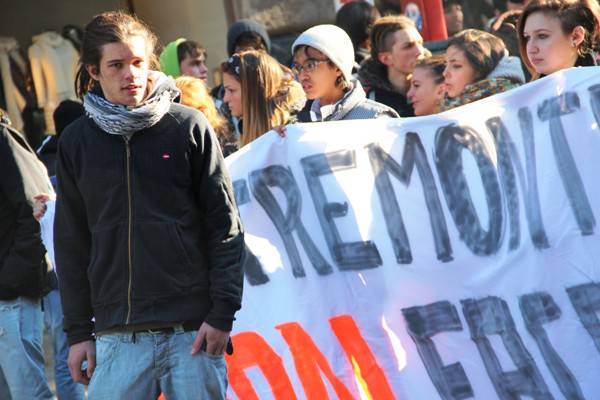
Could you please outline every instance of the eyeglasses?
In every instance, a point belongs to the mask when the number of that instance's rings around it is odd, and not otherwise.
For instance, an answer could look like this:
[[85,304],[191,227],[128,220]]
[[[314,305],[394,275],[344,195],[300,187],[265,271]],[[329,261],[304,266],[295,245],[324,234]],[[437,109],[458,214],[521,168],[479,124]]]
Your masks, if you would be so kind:
[[291,68],[295,75],[299,76],[302,72],[311,73],[313,73],[318,65],[329,62],[327,61],[329,60],[324,60],[308,59],[304,64],[294,63]]

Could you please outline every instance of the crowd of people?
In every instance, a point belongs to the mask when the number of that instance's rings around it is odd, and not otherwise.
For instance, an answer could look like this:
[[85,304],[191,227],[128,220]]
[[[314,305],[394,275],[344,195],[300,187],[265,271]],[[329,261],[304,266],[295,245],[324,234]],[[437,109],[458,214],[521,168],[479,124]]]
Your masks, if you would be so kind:
[[82,102],[65,101],[53,112],[57,135],[49,137],[36,153],[1,113],[0,168],[4,174],[0,182],[0,399],[45,399],[53,397],[44,375],[41,326],[44,318],[54,344],[57,392],[60,399],[84,399],[84,383],[90,399],[155,398],[162,392],[169,398],[224,398],[227,386],[224,353],[233,351],[229,336],[236,311],[240,308],[243,282],[244,236],[224,158],[273,129],[283,137],[288,124],[375,118],[411,118],[450,110],[568,68],[596,65],[600,33],[600,7],[595,0],[495,1],[497,12],[485,30],[465,29],[461,1],[444,1],[448,40],[443,48],[430,48],[411,19],[402,15],[383,15],[366,1],[349,2],[338,11],[336,23],[314,26],[301,33],[290,48],[290,62],[285,66],[270,55],[271,40],[265,28],[252,20],[240,20],[229,28],[227,42],[228,59],[219,66],[223,82],[212,88],[208,86],[207,52],[198,42],[182,38],[167,44],[156,57],[157,36],[138,18],[117,11],[99,14],[86,26],[75,86]]

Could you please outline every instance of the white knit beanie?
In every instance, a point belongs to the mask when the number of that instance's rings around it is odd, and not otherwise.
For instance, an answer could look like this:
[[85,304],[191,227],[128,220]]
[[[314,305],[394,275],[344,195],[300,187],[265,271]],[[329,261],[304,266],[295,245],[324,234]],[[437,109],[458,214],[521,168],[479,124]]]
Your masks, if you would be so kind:
[[302,45],[309,46],[325,54],[342,72],[346,80],[350,83],[352,75],[352,70],[354,63],[354,50],[352,42],[347,33],[342,29],[334,25],[327,24],[323,25],[318,25],[311,28],[302,33],[295,41],[292,46],[292,55],[297,47]]

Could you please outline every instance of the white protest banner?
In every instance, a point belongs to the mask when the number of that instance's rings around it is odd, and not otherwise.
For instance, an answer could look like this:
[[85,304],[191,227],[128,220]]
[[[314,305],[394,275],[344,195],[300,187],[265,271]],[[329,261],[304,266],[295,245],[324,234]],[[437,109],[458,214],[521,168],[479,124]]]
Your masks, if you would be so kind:
[[244,302],[232,333],[235,352],[228,360],[231,399],[324,399],[328,398],[417,399],[600,399],[600,239],[597,221],[600,215],[600,68],[579,68],[541,79],[525,86],[436,116],[396,120],[349,121],[290,126],[284,139],[271,132],[227,159],[245,229],[250,256],[245,264]]

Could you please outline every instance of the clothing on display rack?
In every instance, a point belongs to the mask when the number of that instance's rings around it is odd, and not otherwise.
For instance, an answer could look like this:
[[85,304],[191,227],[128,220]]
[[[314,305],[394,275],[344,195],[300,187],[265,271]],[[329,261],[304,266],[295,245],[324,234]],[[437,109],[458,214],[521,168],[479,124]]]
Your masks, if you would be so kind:
[[46,125],[46,133],[55,133],[52,117],[54,111],[61,101],[69,99],[73,101],[77,99],[74,88],[74,84],[79,55],[71,42],[64,38],[57,32],[49,31],[32,37],[33,43],[28,52],[31,65],[32,74],[39,108],[43,108]]
[[8,111],[13,127],[25,134],[30,145],[35,148],[41,143],[45,130],[43,110],[39,109],[28,57],[14,38],[0,37],[0,107]]
[[0,37],[0,74],[2,78],[3,95],[5,103],[3,107],[7,112],[14,128],[19,131],[23,130],[24,123],[21,114],[22,110],[25,108],[26,102],[25,98],[19,90],[12,77],[11,66],[11,59],[20,58],[18,50],[19,46],[15,38]]

